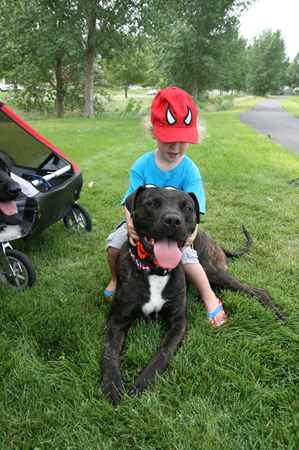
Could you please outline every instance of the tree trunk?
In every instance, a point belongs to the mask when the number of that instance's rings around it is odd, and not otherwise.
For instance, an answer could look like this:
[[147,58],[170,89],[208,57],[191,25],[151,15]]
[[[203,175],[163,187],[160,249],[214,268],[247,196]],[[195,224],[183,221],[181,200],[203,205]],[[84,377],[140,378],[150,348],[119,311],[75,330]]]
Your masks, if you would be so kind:
[[89,20],[87,42],[85,53],[85,77],[84,100],[84,117],[94,117],[94,101],[93,97],[94,91],[94,68],[96,53],[96,13],[95,8],[91,13]]
[[128,86],[126,86],[124,88],[125,96],[126,100],[128,97]]
[[196,81],[192,83],[192,87],[191,88],[192,92],[191,93],[194,100],[197,101],[199,92],[198,88],[198,84]]
[[64,86],[63,71],[63,67],[62,58],[58,58],[56,62],[56,113],[58,118],[63,118],[64,116],[64,107],[65,91]]

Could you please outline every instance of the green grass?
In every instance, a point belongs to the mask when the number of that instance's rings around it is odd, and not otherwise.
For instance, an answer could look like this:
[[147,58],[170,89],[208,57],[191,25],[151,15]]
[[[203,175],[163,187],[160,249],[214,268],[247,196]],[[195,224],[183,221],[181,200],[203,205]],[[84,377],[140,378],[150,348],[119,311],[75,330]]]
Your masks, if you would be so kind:
[[299,96],[297,95],[298,96],[293,96],[289,97],[285,100],[284,100],[282,104],[283,106],[288,112],[297,117],[299,117]]
[[[105,322],[109,306],[97,302],[97,293],[102,291],[109,279],[109,272],[105,260],[104,239],[122,217],[120,200],[127,187],[129,168],[135,159],[146,150],[153,148],[153,141],[145,134],[141,120],[131,117],[104,117],[97,120],[74,119],[38,121],[30,123],[79,164],[85,179],[81,200],[93,217],[93,232],[78,236],[59,223],[29,241],[15,242],[15,247],[25,252],[34,263],[39,278],[33,289],[18,294],[0,285],[0,449],[71,449],[212,450],[293,450],[298,449],[298,275],[299,268],[298,239],[298,187],[287,182],[298,177],[299,165],[298,157],[241,124],[238,119],[239,105],[235,111],[201,114],[208,136],[202,143],[191,148],[189,154],[200,167],[205,182],[208,210],[202,227],[227,247],[235,248],[242,244],[241,225],[245,224],[254,238],[254,245],[250,253],[231,264],[231,272],[248,282],[268,289],[275,301],[289,317],[289,323],[283,327],[261,305],[245,296],[226,291],[221,294],[230,317],[228,325],[218,330],[211,329],[207,322],[205,312],[191,287],[188,292],[188,335],[165,373],[154,386],[137,399],[125,397],[120,407],[113,409],[104,398],[100,389],[100,366]],[[130,331],[122,361],[122,368],[126,384],[130,384],[158,346],[163,329],[160,325],[140,322]]]

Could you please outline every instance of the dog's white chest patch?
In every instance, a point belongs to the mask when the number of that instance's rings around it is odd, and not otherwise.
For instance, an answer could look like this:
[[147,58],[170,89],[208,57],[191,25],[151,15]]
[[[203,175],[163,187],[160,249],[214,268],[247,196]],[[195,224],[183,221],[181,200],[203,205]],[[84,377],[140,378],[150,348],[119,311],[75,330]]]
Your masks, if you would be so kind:
[[167,283],[169,279],[169,275],[164,276],[154,275],[149,275],[148,280],[149,278],[150,296],[150,300],[143,305],[142,309],[143,313],[147,316],[154,312],[158,312],[162,308],[166,301],[162,297],[162,292]]

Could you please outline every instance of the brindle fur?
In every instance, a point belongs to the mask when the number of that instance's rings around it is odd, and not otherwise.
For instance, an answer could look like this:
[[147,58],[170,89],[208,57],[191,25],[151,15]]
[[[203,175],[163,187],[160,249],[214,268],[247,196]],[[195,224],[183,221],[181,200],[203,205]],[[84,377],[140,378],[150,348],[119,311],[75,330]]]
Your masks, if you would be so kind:
[[194,247],[198,254],[199,260],[205,271],[212,287],[217,290],[226,289],[247,294],[247,295],[256,299],[265,306],[271,309],[277,319],[283,322],[287,321],[286,317],[280,310],[278,306],[274,304],[268,292],[264,289],[251,286],[239,280],[228,272],[228,257],[239,257],[249,249],[251,239],[246,230],[243,230],[247,238],[247,245],[243,251],[235,252],[228,251],[222,248],[216,243],[205,233],[200,230],[194,243]]

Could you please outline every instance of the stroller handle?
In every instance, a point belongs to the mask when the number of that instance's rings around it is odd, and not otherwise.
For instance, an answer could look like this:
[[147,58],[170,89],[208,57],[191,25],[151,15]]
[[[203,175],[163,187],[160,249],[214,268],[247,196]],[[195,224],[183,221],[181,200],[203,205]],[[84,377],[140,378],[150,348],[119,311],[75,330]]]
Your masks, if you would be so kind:
[[37,186],[43,183],[43,181],[48,181],[61,175],[71,170],[71,165],[67,165],[55,171],[41,177],[41,179],[33,180],[32,183],[35,186]]

